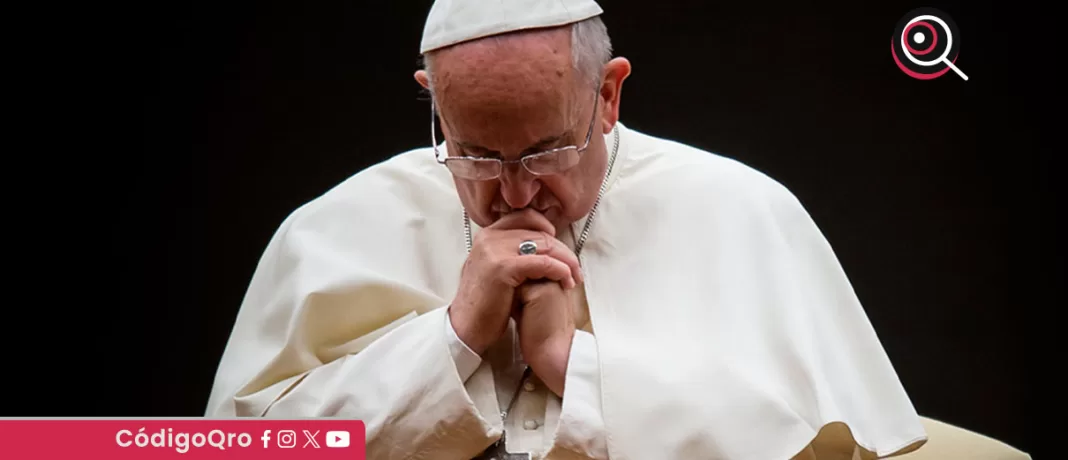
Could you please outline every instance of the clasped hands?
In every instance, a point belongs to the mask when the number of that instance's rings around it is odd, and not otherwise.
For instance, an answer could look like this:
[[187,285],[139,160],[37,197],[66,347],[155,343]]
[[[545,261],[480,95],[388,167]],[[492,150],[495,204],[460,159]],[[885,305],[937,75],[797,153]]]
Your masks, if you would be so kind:
[[[516,320],[521,351],[532,370],[551,391],[562,397],[569,355],[575,330],[571,301],[568,291],[583,281],[578,257],[565,245],[555,238],[555,227],[543,216],[534,210],[525,210],[506,215],[477,234],[473,241],[471,251],[463,267],[458,291],[449,311],[452,326],[461,340],[480,356],[507,331],[509,317]],[[529,239],[538,245],[537,254],[521,255],[518,249],[521,243]]]

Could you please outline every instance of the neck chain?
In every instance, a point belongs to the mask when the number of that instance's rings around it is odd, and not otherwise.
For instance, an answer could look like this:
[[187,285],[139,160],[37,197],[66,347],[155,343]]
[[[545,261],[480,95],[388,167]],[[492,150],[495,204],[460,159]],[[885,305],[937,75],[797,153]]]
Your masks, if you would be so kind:
[[[614,133],[613,147],[604,179],[600,187],[598,195],[577,241],[575,250],[576,256],[580,253],[588,237],[590,229],[596,215],[599,204],[607,188],[619,147],[620,139],[619,129],[618,126],[613,129]],[[463,216],[467,253],[470,253],[472,245],[472,234],[470,220],[465,208],[463,208]]]

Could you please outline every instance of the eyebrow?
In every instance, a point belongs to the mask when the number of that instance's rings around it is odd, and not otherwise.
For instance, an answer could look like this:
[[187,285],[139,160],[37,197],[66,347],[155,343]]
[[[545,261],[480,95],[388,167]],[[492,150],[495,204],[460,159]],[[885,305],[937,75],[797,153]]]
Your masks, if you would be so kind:
[[[542,150],[548,149],[551,146],[560,142],[567,134],[566,130],[565,132],[557,135],[547,136],[539,140],[521,153],[527,155],[540,152]],[[499,155],[499,152],[491,150],[481,146],[460,141],[455,142],[464,150],[475,151],[492,155]]]

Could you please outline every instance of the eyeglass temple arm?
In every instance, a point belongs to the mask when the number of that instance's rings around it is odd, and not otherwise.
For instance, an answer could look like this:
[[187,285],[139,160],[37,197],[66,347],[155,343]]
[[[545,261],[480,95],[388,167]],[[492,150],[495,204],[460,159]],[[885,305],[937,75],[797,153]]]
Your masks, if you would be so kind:
[[431,124],[430,122],[431,129],[432,147],[434,151],[435,160],[440,164],[445,164],[445,160],[441,159],[438,150],[438,144],[436,140],[436,113],[435,106],[432,96],[430,105],[431,109]]
[[598,111],[598,106],[599,90],[595,91],[594,104],[594,110],[591,119],[586,138],[582,150],[584,150],[588,147],[591,140],[592,139],[593,129],[596,123]]

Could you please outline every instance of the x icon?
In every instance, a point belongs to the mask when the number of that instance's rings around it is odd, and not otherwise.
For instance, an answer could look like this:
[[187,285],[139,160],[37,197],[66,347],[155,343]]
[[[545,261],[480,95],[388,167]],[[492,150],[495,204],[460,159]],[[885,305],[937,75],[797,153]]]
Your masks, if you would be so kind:
[[320,448],[319,444],[317,443],[316,438],[320,432],[318,430],[312,433],[308,430],[303,430],[304,435],[307,439],[306,443],[303,446],[303,448],[307,448],[309,444],[316,448],[316,449]]

